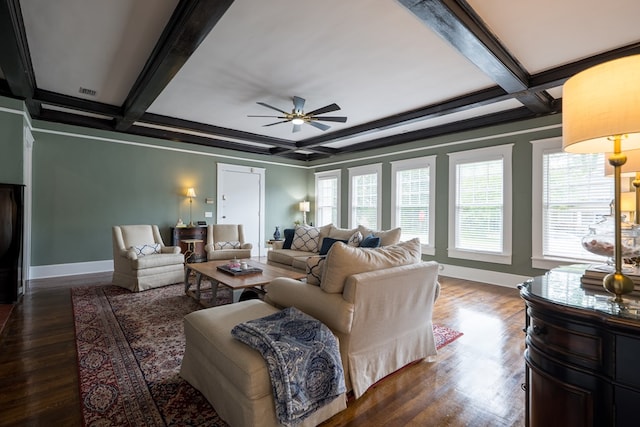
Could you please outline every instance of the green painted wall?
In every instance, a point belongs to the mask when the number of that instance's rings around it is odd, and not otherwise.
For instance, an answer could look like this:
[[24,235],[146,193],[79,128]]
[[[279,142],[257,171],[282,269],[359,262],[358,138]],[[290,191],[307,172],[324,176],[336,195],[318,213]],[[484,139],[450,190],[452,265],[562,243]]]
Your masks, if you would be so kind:
[[20,184],[24,184],[23,175],[23,133],[24,107],[21,101],[0,97],[0,147],[1,151],[0,160],[0,182],[5,183]]
[[307,172],[305,168],[265,163],[257,156],[247,155],[168,141],[164,141],[40,122],[34,122],[33,174],[32,265],[36,266],[112,259],[111,226],[117,224],[153,223],[159,225],[166,244],[170,242],[170,228],[180,218],[189,222],[189,202],[184,195],[187,187],[194,187],[198,196],[193,202],[193,220],[205,220],[204,211],[213,211],[213,219],[206,218],[208,223],[214,223],[216,215],[216,206],[203,203],[205,198],[216,198],[216,166],[218,162],[266,168],[265,238],[272,237],[274,226],[293,221],[293,205],[306,194]]

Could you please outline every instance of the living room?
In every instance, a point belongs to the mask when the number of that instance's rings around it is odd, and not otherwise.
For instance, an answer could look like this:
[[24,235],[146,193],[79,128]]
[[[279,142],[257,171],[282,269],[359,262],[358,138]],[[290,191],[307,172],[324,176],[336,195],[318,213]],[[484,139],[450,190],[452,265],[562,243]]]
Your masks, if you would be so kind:
[[[235,149],[235,142],[215,136],[205,144],[197,128],[183,133],[163,128],[156,131],[123,132],[113,127],[103,127],[106,121],[78,119],[66,110],[80,107],[79,97],[67,95],[68,105],[49,108],[54,99],[43,86],[29,98],[13,92],[12,84],[5,83],[16,77],[0,62],[0,182],[26,184],[28,226],[26,228],[25,278],[35,283],[50,283],[53,289],[65,278],[98,275],[102,279],[113,269],[111,226],[119,224],[158,224],[165,243],[171,243],[171,230],[181,218],[185,222],[205,221],[209,225],[219,221],[221,197],[217,173],[221,164],[264,169],[264,212],[260,213],[264,225],[259,228],[259,254],[264,255],[275,228],[291,228],[302,219],[299,204],[302,201],[310,201],[306,221],[318,225],[316,178],[319,173],[340,171],[337,225],[345,228],[358,226],[350,221],[352,210],[350,171],[359,167],[380,165],[377,229],[389,229],[398,226],[393,209],[394,164],[416,158],[433,158],[434,206],[429,206],[433,224],[421,259],[440,263],[441,274],[453,295],[459,282],[486,296],[472,281],[506,288],[506,292],[523,306],[504,316],[514,330],[524,326],[523,302],[518,300],[517,286],[531,277],[543,275],[548,269],[589,259],[582,255],[546,256],[540,248],[543,232],[536,228],[541,217],[541,190],[537,178],[542,174],[540,146],[562,151],[561,85],[571,74],[606,60],[639,52],[640,34],[625,26],[624,37],[607,41],[608,45],[584,48],[578,53],[563,56],[548,68],[559,74],[546,80],[544,67],[533,69],[522,92],[550,92],[554,109],[547,113],[529,113],[520,119],[514,111],[518,108],[487,113],[487,110],[475,110],[482,121],[466,124],[466,118],[430,124],[437,130],[411,129],[402,127],[412,120],[406,116],[385,132],[397,133],[387,145],[388,134],[381,133],[365,150],[331,149],[319,145],[305,145],[305,138],[312,140],[322,133],[319,129],[298,140],[286,139],[292,134],[290,122],[269,128],[262,127],[267,121],[248,122],[247,114],[267,113],[254,103],[261,101],[287,109],[285,101],[298,93],[274,94],[271,98],[251,98],[251,110],[242,114],[243,127],[254,126],[254,133],[285,127],[277,137],[270,135],[272,144],[284,138],[301,157],[266,154],[261,147]],[[452,158],[474,150],[510,148],[508,223],[501,260],[464,256],[452,249]],[[464,106],[437,106],[446,109],[445,117],[461,112],[457,109],[474,111],[475,105],[469,91]],[[634,16],[635,5],[626,4],[614,15]],[[349,108],[340,101],[344,113],[352,119],[358,106]],[[41,102],[46,112],[38,115],[32,109],[32,102]],[[516,95],[499,90],[505,102],[516,102]],[[185,196],[188,188],[195,188],[197,196],[191,200]],[[329,123],[340,131],[351,124]],[[607,213],[608,201],[598,206],[599,212]],[[586,220],[582,226],[585,235],[592,221]],[[97,102],[84,115],[96,114]],[[599,22],[596,10],[589,22]],[[431,110],[427,122],[439,114]],[[522,352],[524,335],[516,350]],[[477,2],[451,2],[468,6]],[[29,295],[29,285],[21,291]],[[325,97],[326,105],[335,99]],[[581,38],[589,31],[582,28]]]

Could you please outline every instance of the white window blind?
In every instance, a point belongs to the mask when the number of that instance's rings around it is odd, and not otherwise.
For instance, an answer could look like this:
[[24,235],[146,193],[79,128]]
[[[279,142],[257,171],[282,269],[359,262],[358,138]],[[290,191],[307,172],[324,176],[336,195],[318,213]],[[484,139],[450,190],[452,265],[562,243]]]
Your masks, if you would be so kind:
[[402,231],[401,240],[405,241],[418,237],[422,243],[426,244],[430,241],[429,237],[430,197],[430,171],[428,166],[421,168],[401,170],[396,172],[396,187],[395,226],[401,227]]
[[326,176],[324,177],[317,177],[316,184],[316,218],[317,226],[323,226],[331,223],[338,224],[338,176]]
[[589,226],[601,219],[602,215],[610,215],[610,204],[614,197],[613,178],[604,176],[604,154],[573,154],[561,152],[557,150],[548,150],[543,155],[543,228],[543,257],[569,258],[601,261],[602,257],[597,256],[585,250],[582,246],[581,240],[589,232]]
[[501,253],[503,249],[503,205],[503,159],[467,163],[457,163],[456,168],[456,194],[455,245],[456,249]]
[[362,225],[371,229],[378,229],[377,206],[378,201],[377,196],[377,187],[378,185],[377,174],[354,175],[352,182],[353,195],[352,200],[352,217],[355,221],[354,224],[358,225]]

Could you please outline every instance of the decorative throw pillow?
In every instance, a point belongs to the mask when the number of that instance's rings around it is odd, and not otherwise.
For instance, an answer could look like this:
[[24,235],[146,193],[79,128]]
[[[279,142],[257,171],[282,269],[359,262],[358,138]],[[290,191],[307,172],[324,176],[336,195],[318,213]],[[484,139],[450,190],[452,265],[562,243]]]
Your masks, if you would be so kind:
[[138,257],[141,257],[152,254],[159,254],[161,250],[161,245],[158,243],[147,244],[134,246],[131,247],[135,252]]
[[229,249],[240,249],[242,244],[238,241],[232,241],[226,242],[222,241],[220,242],[216,242],[214,245],[214,249],[218,250]]
[[285,239],[283,244],[282,249],[291,249],[291,246],[294,238],[295,230],[296,229],[284,229],[283,231]]
[[346,279],[351,275],[360,273],[416,263],[421,260],[421,249],[419,239],[415,238],[409,241],[390,246],[370,249],[356,248],[340,243],[335,244],[327,256],[320,286],[326,293],[342,293]]
[[296,226],[293,241],[291,245],[291,249],[296,250],[311,252],[319,252],[319,247],[320,231],[318,228],[310,226]]
[[380,246],[380,237],[377,237],[372,234],[370,234],[361,241],[359,246],[363,248],[376,248]]
[[326,255],[333,244],[337,242],[341,242],[347,244],[348,240],[335,239],[330,237],[326,237],[322,240],[322,244],[319,253],[319,255]]
[[362,234],[363,236],[367,236],[372,233],[376,237],[380,237],[380,246],[387,246],[396,244],[400,241],[401,233],[401,228],[399,227],[392,229],[384,231],[377,231],[371,230],[359,224],[358,229]]
[[313,256],[307,258],[306,265],[306,272],[307,276],[306,283],[309,284],[319,286],[321,281],[323,271],[326,257],[324,256]]
[[351,235],[347,242],[348,245],[351,246],[358,247],[363,239],[363,235],[358,231],[357,231]]

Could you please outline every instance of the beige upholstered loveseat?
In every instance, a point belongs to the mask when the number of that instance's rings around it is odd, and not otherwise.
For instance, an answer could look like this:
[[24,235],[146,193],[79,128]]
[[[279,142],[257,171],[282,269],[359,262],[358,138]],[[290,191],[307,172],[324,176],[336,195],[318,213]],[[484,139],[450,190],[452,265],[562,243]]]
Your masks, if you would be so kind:
[[[358,246],[358,242],[353,242],[359,232],[361,241],[372,235],[379,239],[379,246],[388,246],[398,242],[401,234],[400,228],[383,231],[375,231],[361,225],[353,229],[345,229],[336,227],[332,224],[320,227],[304,226],[297,226],[293,229],[284,230],[285,240],[272,242],[272,248],[267,255],[268,263],[274,265],[284,265],[305,271],[307,258],[321,254],[325,238],[349,242],[354,246]],[[289,232],[293,233],[289,240],[286,239]]]
[[156,287],[182,282],[184,278],[184,258],[179,247],[171,246],[165,246],[160,235],[157,225],[121,225],[112,227],[113,253],[114,269],[112,283],[136,292]]
[[[294,306],[326,324],[338,338],[347,387],[353,391],[356,398],[360,397],[370,386],[387,375],[416,360],[435,357],[436,350],[432,326],[432,314],[434,303],[439,294],[438,265],[434,262],[422,262],[419,239],[415,239],[394,245],[372,249],[355,248],[342,243],[333,244],[327,255],[324,264],[320,266],[321,274],[307,275],[307,283],[285,278],[274,279],[268,286],[265,301],[280,308]],[[309,263],[319,267],[310,258]]]

